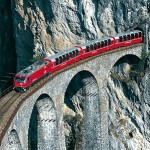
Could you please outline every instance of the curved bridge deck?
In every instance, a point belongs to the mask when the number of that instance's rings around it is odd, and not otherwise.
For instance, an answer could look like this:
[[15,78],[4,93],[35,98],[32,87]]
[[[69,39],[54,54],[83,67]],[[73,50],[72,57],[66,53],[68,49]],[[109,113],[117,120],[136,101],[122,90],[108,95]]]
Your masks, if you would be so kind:
[[6,131],[8,130],[9,126],[16,114],[23,102],[39,89],[45,84],[49,82],[51,80],[56,76],[61,73],[71,69],[81,64],[83,64],[87,62],[100,56],[107,55],[112,53],[116,53],[119,51],[125,51],[125,50],[139,46],[141,46],[144,44],[137,44],[135,45],[131,45],[133,46],[119,48],[111,51],[108,51],[104,53],[100,53],[100,54],[93,57],[90,57],[75,63],[75,64],[69,66],[62,70],[58,71],[53,74],[52,74],[45,78],[35,85],[29,90],[25,93],[17,93],[14,91],[12,91],[0,99],[0,146],[2,141],[2,140],[5,135]]

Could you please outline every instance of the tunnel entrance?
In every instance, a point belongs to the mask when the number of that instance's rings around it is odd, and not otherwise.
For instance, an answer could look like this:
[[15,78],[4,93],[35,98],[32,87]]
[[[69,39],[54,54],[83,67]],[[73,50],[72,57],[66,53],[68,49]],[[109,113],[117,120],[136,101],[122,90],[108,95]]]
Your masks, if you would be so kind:
[[66,149],[69,150],[93,149],[99,149],[100,145],[99,143],[100,139],[100,123],[99,102],[99,92],[97,82],[95,78],[90,72],[86,71],[81,71],[73,77],[67,89],[65,94],[64,105],[64,123],[65,135]]
[[48,95],[44,94],[40,96],[36,102],[31,115],[29,128],[28,135],[28,144],[29,150],[45,149],[47,150],[56,149],[57,139],[57,134],[56,117],[56,113],[53,101],[51,99]]
[[139,30],[143,32],[144,34],[144,30],[142,28],[138,27],[137,27],[133,29],[135,30]]

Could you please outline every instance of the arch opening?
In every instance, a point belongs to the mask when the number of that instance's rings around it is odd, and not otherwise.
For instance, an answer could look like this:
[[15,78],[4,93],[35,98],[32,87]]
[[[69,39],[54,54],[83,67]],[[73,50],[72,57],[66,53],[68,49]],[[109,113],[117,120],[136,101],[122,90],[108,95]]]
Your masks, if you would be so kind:
[[126,55],[122,57],[114,64],[114,65],[110,72],[110,76],[115,78],[119,78],[120,79],[125,77],[125,75],[127,79],[129,77],[134,79],[138,82],[140,82],[141,76],[143,75],[144,65],[140,58],[134,55]]
[[28,139],[29,150],[45,149],[49,150],[52,149],[56,149],[57,139],[57,133],[56,116],[56,112],[53,101],[52,100],[48,95],[44,94],[42,94],[37,100],[35,104],[31,115],[29,128]]
[[114,65],[114,66],[118,66],[119,64],[126,63],[133,64],[137,64],[142,60],[140,58],[134,55],[130,54],[126,55],[120,58]]
[[22,148],[18,134],[14,128],[13,131],[12,129],[8,137],[8,149],[11,150],[15,149],[20,150],[22,150]]
[[[143,74],[144,73],[140,71],[141,59],[134,55],[126,55],[118,60],[113,67],[110,73],[110,77],[108,77],[107,90],[108,97],[109,103],[109,109],[108,113],[109,123],[109,142],[110,149],[134,149],[135,144],[134,141],[138,136],[142,137],[141,135],[142,131],[140,126],[144,126],[142,118],[140,115],[142,110],[141,105],[141,96],[140,87],[141,81]],[[139,145],[137,144],[141,149],[140,145],[140,141],[138,141]]]
[[99,101],[99,93],[98,86],[97,82],[95,78],[90,72],[86,71],[81,71],[73,77],[69,84],[65,94],[64,105],[64,123],[65,135],[66,149],[68,150],[72,150],[72,149],[76,150],[85,149],[99,149],[100,143],[99,145],[100,137],[100,122]]

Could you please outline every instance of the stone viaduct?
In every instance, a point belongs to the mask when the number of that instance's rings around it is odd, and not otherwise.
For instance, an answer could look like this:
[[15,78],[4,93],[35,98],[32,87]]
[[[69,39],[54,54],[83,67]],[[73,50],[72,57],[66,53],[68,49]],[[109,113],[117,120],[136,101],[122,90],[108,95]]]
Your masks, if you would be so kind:
[[[81,133],[78,134],[82,142],[82,150],[104,150],[109,149],[108,126],[108,119],[107,115],[108,107],[108,100],[106,94],[107,83],[107,79],[110,74],[111,70],[117,61],[124,57],[130,56],[135,57],[141,58],[142,48],[143,50],[143,45],[138,45],[133,47],[127,48],[122,48],[122,50],[100,55],[78,65],[76,65],[70,69],[64,71],[51,79],[48,83],[44,85],[23,102],[10,124],[1,142],[0,150],[25,150],[29,149],[48,150],[52,150],[56,149],[61,150],[66,149],[65,140],[65,134],[67,131],[64,126],[64,116],[74,116],[80,114],[82,120],[82,124]],[[83,85],[78,89],[76,88],[79,82]],[[73,105],[72,101],[77,104]],[[73,91],[73,87],[75,90]]]

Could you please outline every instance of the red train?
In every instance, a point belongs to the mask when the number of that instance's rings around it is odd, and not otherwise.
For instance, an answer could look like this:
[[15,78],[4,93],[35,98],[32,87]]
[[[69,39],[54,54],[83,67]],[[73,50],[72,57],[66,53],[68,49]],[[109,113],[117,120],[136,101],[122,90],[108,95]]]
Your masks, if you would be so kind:
[[83,59],[89,57],[91,57],[100,53],[103,53],[107,51],[110,51],[119,47],[125,47],[134,44],[142,43],[143,41],[143,35],[142,31],[138,30],[133,31],[120,34],[110,36],[99,39],[93,40],[87,43],[80,45],[74,47],[57,53],[57,54],[51,56],[43,59],[44,60],[40,62],[38,61],[16,74],[14,80],[14,89],[19,92],[28,90],[29,88],[41,79],[49,74],[51,74],[58,70],[65,68],[65,67]]

